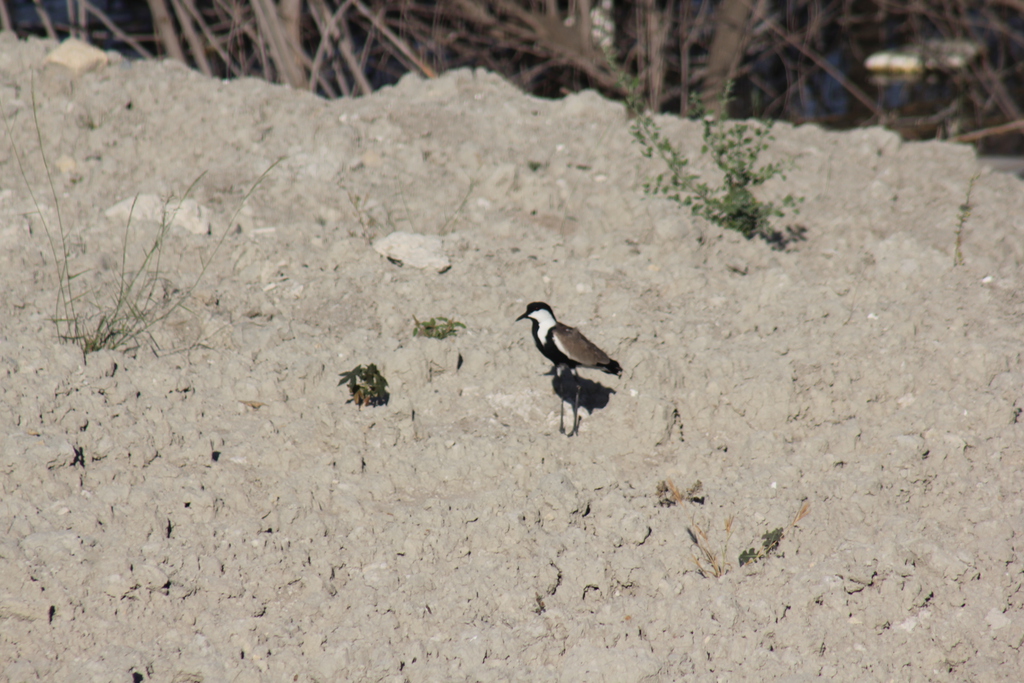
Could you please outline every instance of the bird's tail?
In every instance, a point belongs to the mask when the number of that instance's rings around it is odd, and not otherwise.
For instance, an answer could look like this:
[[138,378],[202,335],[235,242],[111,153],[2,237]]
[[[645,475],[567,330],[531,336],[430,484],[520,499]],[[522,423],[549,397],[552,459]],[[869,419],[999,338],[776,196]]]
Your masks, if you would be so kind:
[[614,360],[609,360],[609,362],[598,366],[605,372],[609,374],[613,374],[619,376],[622,374],[622,369],[618,362]]

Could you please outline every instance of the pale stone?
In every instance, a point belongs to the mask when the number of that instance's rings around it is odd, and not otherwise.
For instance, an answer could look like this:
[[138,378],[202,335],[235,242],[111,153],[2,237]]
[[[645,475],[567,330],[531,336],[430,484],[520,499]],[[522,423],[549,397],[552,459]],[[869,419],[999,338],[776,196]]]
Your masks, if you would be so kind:
[[386,257],[416,268],[427,269],[434,269],[439,272],[443,272],[449,269],[451,264],[448,258],[444,253],[441,238],[434,236],[430,236],[401,232],[395,232],[374,242],[373,247],[377,252]]
[[67,155],[62,155],[55,162],[56,167],[60,173],[65,174],[73,172],[77,169],[77,162],[71,157]]
[[1005,614],[998,608],[993,608],[987,613],[986,618],[991,630],[998,630],[1006,627],[1012,624],[1012,620],[1005,616]]
[[368,150],[363,153],[360,159],[363,165],[369,168],[379,168],[383,166],[383,160],[380,154],[373,150]]
[[186,199],[180,202],[176,200],[165,200],[156,195],[144,194],[125,199],[106,210],[105,215],[109,218],[127,223],[130,220],[143,220],[156,222],[162,224],[166,222],[175,227],[179,227],[197,235],[209,235],[212,229],[212,223],[209,210],[192,199]]
[[105,52],[83,41],[73,38],[68,38],[58,47],[47,55],[44,61],[48,64],[56,64],[66,67],[77,75],[108,65],[109,59]]

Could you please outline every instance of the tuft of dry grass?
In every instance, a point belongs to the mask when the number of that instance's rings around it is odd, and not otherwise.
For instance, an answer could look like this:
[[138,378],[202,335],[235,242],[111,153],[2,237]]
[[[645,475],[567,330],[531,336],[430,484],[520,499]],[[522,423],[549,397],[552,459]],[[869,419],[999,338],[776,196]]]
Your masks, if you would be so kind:
[[[716,549],[707,533],[691,513],[689,533],[692,541],[697,548],[697,552],[691,555],[693,561],[702,575],[706,577],[720,577],[727,573],[731,565],[727,560],[727,548],[733,532],[734,516],[727,517],[724,526],[725,538],[720,551]],[[665,489],[675,503],[681,506],[688,501],[694,501],[696,496],[703,488],[702,482],[697,481],[684,493],[679,490],[671,479],[666,479],[663,483]]]
[[959,266],[964,264],[964,260],[961,248],[962,242],[963,229],[973,210],[972,199],[973,190],[976,183],[980,176],[980,173],[975,173],[970,179],[968,184],[964,203],[960,205],[957,218],[957,226],[955,232],[954,266]]
[[731,565],[727,560],[728,545],[733,532],[734,517],[729,515],[724,524],[725,538],[719,551],[715,550],[706,532],[694,520],[691,515],[691,527],[690,532],[691,538],[697,546],[698,552],[691,555],[693,562],[704,577],[721,577],[729,571]]
[[72,228],[65,223],[44,146],[33,83],[32,94],[32,111],[39,156],[57,221],[56,227],[51,225],[29,179],[23,155],[1,101],[0,112],[22,178],[48,241],[56,275],[55,311],[51,319],[55,326],[58,339],[79,346],[84,356],[102,349],[134,349],[147,340],[156,351],[156,343],[151,333],[155,326],[168,320],[173,313],[185,307],[223,243],[241,208],[280,161],[276,161],[260,175],[242,199],[210,253],[201,260],[201,269],[193,282],[181,289],[170,288],[166,281],[167,269],[162,262],[164,245],[176,214],[203,176],[197,177],[182,196],[165,204],[156,238],[143,251],[141,262],[128,264],[129,234],[135,205],[133,201],[125,229],[115,282],[101,291],[88,289],[78,280],[85,273],[72,271]]
[[[725,538],[718,547],[703,526],[696,521],[695,516],[691,512],[689,534],[697,550],[691,556],[693,562],[702,576],[718,578],[728,573],[732,566],[728,559],[728,547],[733,534],[735,516],[729,516],[725,521],[723,527]],[[796,514],[788,527],[775,529],[764,534],[762,547],[756,549],[752,548],[742,552],[739,557],[739,566],[762,559],[777,549],[781,541],[810,511],[810,503],[805,501]],[[686,502],[695,502],[704,500],[695,496],[704,488],[699,480],[684,493],[669,478],[658,485],[658,495],[668,494],[674,503],[681,506]]]

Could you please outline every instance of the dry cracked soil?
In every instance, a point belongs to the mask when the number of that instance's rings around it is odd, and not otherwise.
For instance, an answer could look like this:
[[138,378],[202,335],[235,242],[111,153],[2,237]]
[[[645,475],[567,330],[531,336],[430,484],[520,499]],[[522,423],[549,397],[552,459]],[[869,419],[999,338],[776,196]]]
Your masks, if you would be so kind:
[[[1018,681],[1024,679],[1024,468],[1024,316],[1024,183],[980,166],[971,148],[938,142],[907,143],[880,127],[841,133],[779,124],[766,159],[788,164],[761,196],[801,195],[804,204],[779,222],[804,234],[782,251],[709,224],[670,201],[645,196],[642,183],[660,170],[631,140],[625,108],[589,92],[552,102],[526,96],[492,73],[460,69],[430,82],[410,77],[367,98],[330,101],[255,80],[212,81],[169,61],[121,61],[79,75],[44,60],[54,43],[0,35],[0,394],[0,680],[5,681],[789,681]],[[519,316],[531,301],[544,301],[622,364],[622,378],[584,370],[580,435],[562,437],[553,378]],[[59,339],[61,271],[83,326],[112,311],[120,282],[163,318],[118,350],[89,353]],[[451,268],[421,268],[381,257],[373,242],[397,231],[439,237]],[[358,408],[338,375],[374,362],[390,383],[387,405]],[[659,116],[659,124],[712,182],[697,123]],[[446,340],[413,336],[413,324],[441,315],[466,325]],[[770,555],[740,567],[739,554],[779,527],[785,534]],[[954,265],[959,214],[976,173],[960,247],[963,265]]]

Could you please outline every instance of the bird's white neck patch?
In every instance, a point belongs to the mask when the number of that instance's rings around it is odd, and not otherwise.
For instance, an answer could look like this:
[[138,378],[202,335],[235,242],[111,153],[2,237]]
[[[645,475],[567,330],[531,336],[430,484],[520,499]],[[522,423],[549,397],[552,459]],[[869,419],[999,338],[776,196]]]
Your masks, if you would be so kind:
[[542,340],[546,339],[549,331],[556,325],[556,321],[552,314],[546,310],[543,309],[532,312],[529,316],[533,320],[537,321],[538,325],[537,335]]

